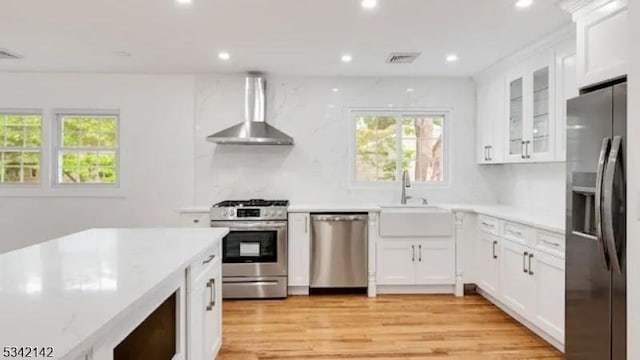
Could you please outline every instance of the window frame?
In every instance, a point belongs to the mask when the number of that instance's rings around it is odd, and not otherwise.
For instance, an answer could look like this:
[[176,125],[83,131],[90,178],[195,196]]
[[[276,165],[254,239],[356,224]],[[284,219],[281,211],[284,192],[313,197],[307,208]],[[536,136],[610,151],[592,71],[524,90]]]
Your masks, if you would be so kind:
[[[351,108],[348,112],[349,132],[348,130],[349,157],[348,176],[350,188],[359,189],[368,189],[395,188],[400,186],[402,170],[400,166],[397,170],[396,181],[358,181],[356,178],[356,142],[357,124],[356,117],[363,116],[385,116],[392,117],[401,122],[403,116],[441,116],[444,118],[442,142],[443,140],[442,177],[442,181],[412,181],[412,186],[419,188],[449,188],[451,185],[451,173],[452,163],[450,155],[452,145],[450,132],[452,117],[452,110],[449,108],[397,108]],[[396,133],[396,139],[397,153],[401,156],[402,127],[398,125]]]
[[6,190],[10,191],[20,189],[30,191],[42,189],[48,180],[46,169],[47,169],[47,165],[44,154],[47,148],[46,137],[46,133],[47,129],[45,123],[46,123],[43,109],[33,108],[0,108],[0,115],[23,115],[40,116],[41,121],[40,128],[40,146],[36,148],[18,147],[10,147],[0,146],[0,152],[22,152],[37,149],[36,151],[39,152],[39,160],[40,168],[39,181],[36,183],[26,183],[22,182],[16,183],[15,182],[9,183],[0,182],[0,190]]
[[[107,189],[115,191],[122,189],[122,170],[123,168],[121,160],[121,118],[120,111],[111,109],[100,110],[56,109],[53,114],[53,121],[52,144],[50,157],[51,159],[51,185],[53,190],[68,189],[89,189],[87,190]],[[104,148],[92,147],[86,147],[70,148],[62,146],[63,124],[63,118],[69,116],[75,116],[116,117],[116,137],[117,147],[106,150],[115,152],[117,178],[115,183],[64,183],[59,181],[60,161],[60,153],[66,151],[104,151]]]

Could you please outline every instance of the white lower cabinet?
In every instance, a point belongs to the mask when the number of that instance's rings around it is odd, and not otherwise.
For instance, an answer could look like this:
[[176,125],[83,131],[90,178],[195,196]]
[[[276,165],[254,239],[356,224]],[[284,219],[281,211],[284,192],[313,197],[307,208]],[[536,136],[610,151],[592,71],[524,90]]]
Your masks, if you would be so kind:
[[492,234],[487,233],[483,231],[479,231],[479,234],[476,249],[477,249],[476,258],[478,275],[477,285],[483,290],[493,296],[498,296],[499,282],[499,264],[498,260],[499,250],[499,238]]
[[526,247],[520,244],[507,240],[502,243],[501,249],[500,272],[500,298],[504,304],[521,315],[526,317],[532,312],[534,291],[534,282],[528,270],[529,257],[530,253]]
[[377,285],[414,285],[416,281],[415,256],[415,243],[411,241],[381,241],[378,246],[377,269]]
[[564,260],[538,251],[535,251],[532,259],[531,270],[533,274],[535,293],[533,307],[534,323],[543,330],[555,338],[564,343],[564,320],[565,298],[565,264]]
[[222,344],[222,275],[221,258],[218,253],[209,255],[192,265],[187,296],[188,308],[188,334],[189,344],[188,359],[198,360],[203,359],[209,360],[215,358]]
[[[488,233],[479,227],[476,246],[476,263],[478,275],[477,283],[478,287],[502,305],[526,320],[525,325],[532,327],[534,331],[540,331],[560,344],[564,344],[565,274],[565,266],[564,259],[535,243],[540,234],[545,235],[545,231],[501,220],[499,226],[503,230],[500,237]],[[518,240],[505,238],[513,226],[508,225],[518,225],[520,232],[533,235]]]
[[382,240],[378,243],[377,256],[377,285],[450,285],[455,283],[455,253],[451,239],[441,240]]
[[288,286],[308,287],[310,284],[310,248],[311,244],[310,237],[310,213],[290,213],[288,217]]

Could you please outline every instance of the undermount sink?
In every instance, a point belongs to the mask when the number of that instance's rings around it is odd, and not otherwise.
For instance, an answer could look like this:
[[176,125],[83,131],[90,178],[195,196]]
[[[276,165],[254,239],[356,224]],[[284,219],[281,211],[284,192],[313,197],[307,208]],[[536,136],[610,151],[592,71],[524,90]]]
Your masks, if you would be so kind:
[[453,235],[454,222],[453,213],[449,210],[430,205],[422,205],[408,204],[406,205],[385,205],[381,206],[380,223],[379,232],[381,237],[449,237]]

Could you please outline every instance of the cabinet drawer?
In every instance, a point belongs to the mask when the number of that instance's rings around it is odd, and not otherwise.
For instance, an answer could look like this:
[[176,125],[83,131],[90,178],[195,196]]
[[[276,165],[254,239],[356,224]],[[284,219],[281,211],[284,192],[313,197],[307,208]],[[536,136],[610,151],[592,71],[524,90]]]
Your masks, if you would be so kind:
[[219,261],[221,261],[221,255],[218,247],[211,247],[206,251],[201,254],[190,266],[190,276],[191,280],[196,278],[214,264]]
[[504,223],[502,236],[507,239],[527,245],[532,245],[532,233],[533,229],[523,225],[516,223],[505,221]]
[[536,247],[542,250],[549,250],[560,255],[564,256],[566,240],[564,235],[550,232],[542,230],[537,230],[536,239]]
[[180,216],[180,222],[181,226],[186,227],[210,227],[210,216],[208,212],[203,212],[201,213],[182,213]]
[[478,219],[479,219],[478,224],[481,231],[498,236],[499,234],[499,220],[495,218],[488,217],[483,215],[480,215]]

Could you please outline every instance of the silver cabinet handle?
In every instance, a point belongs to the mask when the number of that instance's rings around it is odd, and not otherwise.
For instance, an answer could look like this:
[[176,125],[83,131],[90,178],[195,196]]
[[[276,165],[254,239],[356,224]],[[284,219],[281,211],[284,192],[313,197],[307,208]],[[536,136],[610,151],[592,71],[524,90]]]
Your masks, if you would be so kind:
[[412,245],[412,262],[415,262],[415,245]]
[[489,160],[488,147],[489,146],[485,146],[485,161],[488,161]]
[[205,259],[202,263],[202,264],[206,264],[211,262],[215,257],[215,255],[210,255],[206,261]]
[[522,232],[513,230],[508,229],[510,230],[507,230],[507,232],[513,235],[521,236],[523,235]]
[[217,293],[216,286],[216,279],[211,279],[212,285],[211,289],[212,291],[213,292],[211,297],[212,301],[212,307],[215,307],[216,305],[216,297]]
[[613,211],[614,206],[613,201],[615,184],[614,183],[616,171],[623,167],[620,158],[620,153],[622,142],[622,136],[615,136],[613,140],[608,160],[604,170],[603,191],[603,211],[604,237],[607,247],[611,266],[618,274],[622,273],[616,242],[613,222],[615,217]]
[[215,284],[214,279],[210,279],[205,286],[209,288],[209,290],[210,300],[206,307],[206,311],[210,311],[212,310],[215,303],[214,302],[212,299],[214,298],[214,291],[213,289]]
[[419,246],[419,262],[423,261],[422,260],[422,248],[420,244]]
[[492,159],[492,145],[489,145],[488,148],[488,160],[491,161]]
[[529,146],[531,142],[532,141],[527,140],[526,142],[525,140],[525,157],[528,159],[532,158],[531,157],[529,151]]
[[526,265],[526,259],[528,255],[528,252],[524,252],[523,257],[523,271],[524,273],[528,273],[528,271]]
[[525,151],[525,141],[521,141],[521,158],[524,159],[526,158]]
[[534,256],[534,254],[529,254],[528,269],[528,274],[530,275],[534,275],[534,272],[532,270],[531,263],[532,259]]
[[482,225],[487,226],[493,228],[494,226],[494,224],[486,223],[487,222],[482,222]]
[[199,219],[193,219],[193,223],[197,224],[198,222],[199,224]]
[[497,241],[493,241],[493,259],[497,259],[498,257],[496,253],[496,246],[498,242]]
[[596,236],[601,260],[606,270],[609,270],[609,263],[602,228],[602,194],[604,170],[607,157],[610,148],[611,138],[605,138],[603,140],[599,157],[596,180],[595,199],[595,210]]

